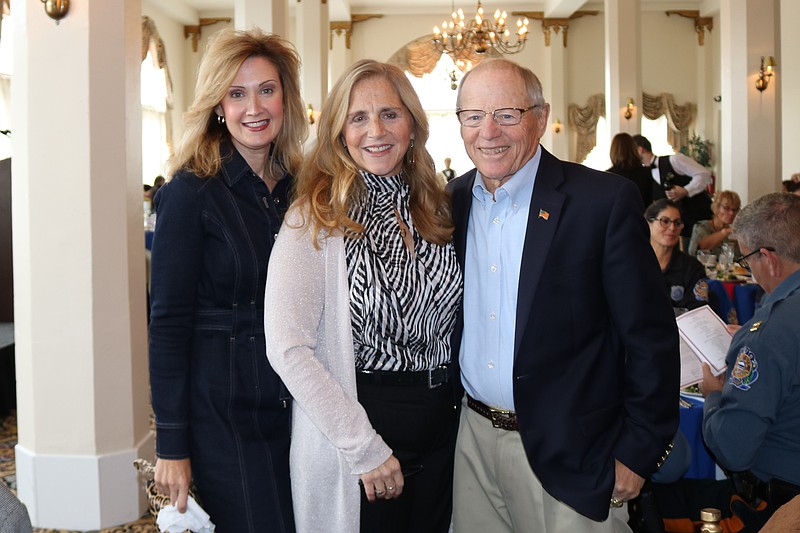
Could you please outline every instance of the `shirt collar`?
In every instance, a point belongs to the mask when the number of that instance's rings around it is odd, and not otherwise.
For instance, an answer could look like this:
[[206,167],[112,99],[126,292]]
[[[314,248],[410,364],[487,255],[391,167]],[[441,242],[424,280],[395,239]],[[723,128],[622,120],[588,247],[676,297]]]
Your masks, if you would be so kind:
[[763,305],[784,299],[800,288],[800,269],[785,278],[771,293],[766,296],[762,302]]
[[[250,167],[241,154],[229,142],[223,142],[220,147],[220,153],[222,165],[221,172],[223,181],[230,187],[234,186],[238,181],[249,174],[260,180],[260,179]],[[285,170],[282,177],[286,177]]]
[[[503,191],[507,194],[513,206],[518,207],[529,205],[533,191],[536,176],[541,159],[542,147],[539,145],[533,157],[504,184],[495,191],[495,198],[498,192]],[[473,197],[483,202],[486,197],[490,196],[484,180],[480,172],[476,172],[476,175],[472,190]]]

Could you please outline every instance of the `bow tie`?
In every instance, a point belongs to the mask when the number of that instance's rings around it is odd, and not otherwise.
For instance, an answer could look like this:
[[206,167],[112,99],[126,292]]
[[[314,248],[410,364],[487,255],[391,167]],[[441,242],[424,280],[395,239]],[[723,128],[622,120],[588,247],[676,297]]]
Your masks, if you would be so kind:
[[657,163],[656,165],[656,160],[654,159],[652,163],[649,166],[650,169],[657,169],[658,167]]

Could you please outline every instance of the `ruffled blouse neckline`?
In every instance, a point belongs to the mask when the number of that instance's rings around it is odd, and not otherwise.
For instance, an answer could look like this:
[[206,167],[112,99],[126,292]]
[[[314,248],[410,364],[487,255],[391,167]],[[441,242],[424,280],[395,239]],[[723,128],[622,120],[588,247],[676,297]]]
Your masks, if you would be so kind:
[[407,188],[408,184],[404,180],[402,171],[398,175],[388,176],[379,176],[363,170],[359,170],[366,186],[367,190],[386,193],[401,191]]

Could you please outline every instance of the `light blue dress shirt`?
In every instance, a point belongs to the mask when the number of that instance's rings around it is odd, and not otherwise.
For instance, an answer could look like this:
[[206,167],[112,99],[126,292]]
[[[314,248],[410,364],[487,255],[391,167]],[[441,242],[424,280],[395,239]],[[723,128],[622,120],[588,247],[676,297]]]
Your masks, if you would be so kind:
[[495,191],[494,196],[487,190],[482,176],[478,172],[472,189],[473,199],[468,223],[464,278],[464,329],[459,356],[463,383],[467,394],[489,406],[514,411],[513,370],[517,303],[521,261],[535,179],[541,157],[541,146],[535,155],[507,182]]

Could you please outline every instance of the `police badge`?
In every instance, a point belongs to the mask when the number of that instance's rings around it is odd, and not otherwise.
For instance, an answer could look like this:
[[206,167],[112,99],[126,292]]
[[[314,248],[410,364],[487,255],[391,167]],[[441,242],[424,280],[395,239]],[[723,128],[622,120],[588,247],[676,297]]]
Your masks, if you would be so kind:
[[678,302],[683,298],[684,294],[684,287],[679,285],[675,285],[670,287],[670,294],[671,298],[674,302]]
[[757,370],[758,364],[752,351],[747,346],[743,346],[739,352],[732,368],[729,383],[735,387],[743,391],[749,390],[752,384],[757,380],[759,375]]

